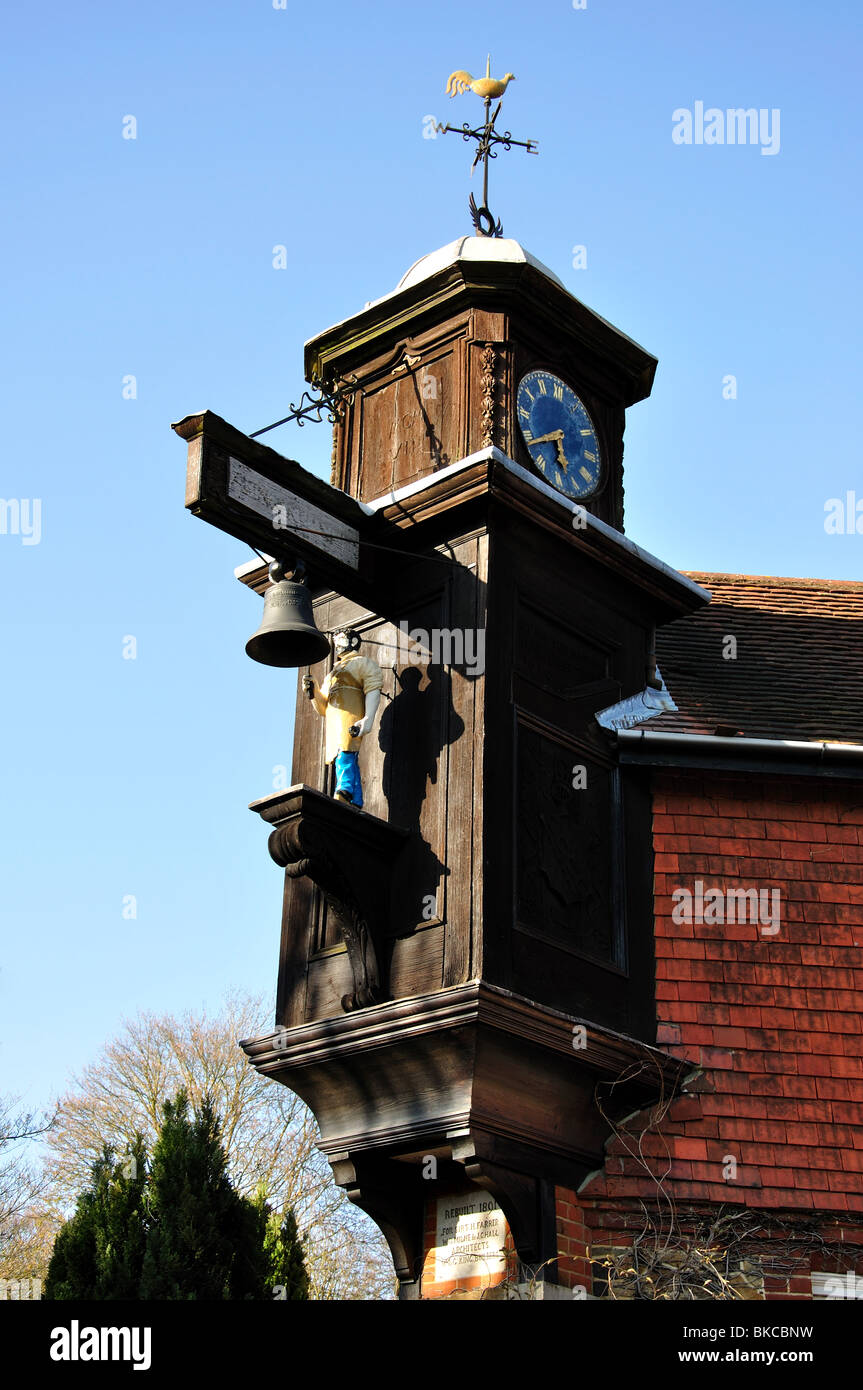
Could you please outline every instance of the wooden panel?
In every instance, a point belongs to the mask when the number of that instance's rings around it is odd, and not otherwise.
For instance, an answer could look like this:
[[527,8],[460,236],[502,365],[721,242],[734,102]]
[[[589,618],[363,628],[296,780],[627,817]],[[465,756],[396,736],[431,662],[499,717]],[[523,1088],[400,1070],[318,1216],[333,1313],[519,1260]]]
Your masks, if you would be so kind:
[[629,992],[626,979],[608,970],[603,978],[599,967],[586,968],[582,961],[539,940],[534,936],[517,930],[513,933],[512,956],[512,969],[522,991],[552,1007],[592,1023],[626,1032],[631,1031]]
[[[598,586],[596,569],[549,538],[539,539],[531,527],[503,522],[492,532],[486,716],[483,978],[542,1002],[616,1028],[637,1028],[649,1036],[651,1024],[650,920],[645,920],[643,904],[650,901],[650,842],[648,806],[628,781],[614,810],[614,750],[595,723],[595,712],[643,683],[647,630],[636,599],[610,573]],[[572,787],[573,767],[587,768],[587,791]]]
[[577,690],[589,684],[608,680],[612,669],[612,656],[614,644],[595,633],[588,635],[562,616],[561,610],[570,607],[563,595],[547,591],[542,597],[541,605],[520,599],[516,616],[517,642],[515,653],[515,669],[528,680],[551,689],[563,700],[569,699]]
[[[414,832],[394,871],[390,931],[407,943],[413,935],[429,937],[430,923],[446,920],[449,895],[457,904],[459,948],[450,952],[450,971],[462,980],[469,959],[470,907],[472,889],[471,796],[449,796],[451,749],[459,749],[459,766],[473,783],[474,712],[477,680],[451,663],[459,654],[449,643],[461,641],[465,627],[476,628],[478,603],[474,561],[476,541],[460,546],[463,568],[423,564],[405,578],[401,603],[406,631],[376,620],[345,599],[329,596],[316,605],[316,619],[321,630],[354,625],[363,637],[362,651],[378,660],[383,672],[382,700],[374,730],[363,742],[360,758],[366,812]],[[337,1006],[350,984],[344,958],[324,968],[339,940],[320,893],[294,896],[284,924],[284,962],[291,961],[291,978],[283,971],[280,997],[282,1009],[296,1021],[298,1008],[310,1019]],[[323,723],[310,702],[298,694],[293,780],[331,792],[332,774],[323,761]],[[394,974],[389,993],[441,988],[444,932],[440,930],[433,950],[427,941],[416,955],[403,956],[404,943],[394,945]],[[304,948],[310,957],[308,993],[297,977],[294,954]],[[454,856],[449,854],[448,813],[459,845]],[[313,673],[320,682],[328,668],[325,661]],[[448,891],[448,876],[459,875]]]
[[618,893],[621,857],[619,799],[616,770],[607,762],[589,756],[574,742],[563,742],[522,719],[517,722],[516,858],[515,909],[517,926],[558,948],[608,964],[622,965],[621,904]]
[[432,358],[420,368],[389,379],[364,395],[361,402],[362,462],[359,474],[359,495],[364,500],[380,496],[454,462],[458,456],[458,360],[452,349]]
[[[390,992],[393,998],[410,997],[439,989],[441,985],[443,949],[443,928],[439,925],[424,929],[411,936],[392,940],[389,967],[391,986]],[[345,1015],[340,999],[352,989],[352,978],[346,950],[336,948],[309,961],[305,1001],[305,1021]]]
[[[427,658],[415,665],[406,659],[409,650],[419,655],[423,650],[424,637],[412,644],[403,639],[403,649],[390,652],[388,676],[394,694],[380,718],[379,740],[382,753],[380,783],[386,817],[414,834],[399,862],[394,887],[393,916],[395,930],[403,931],[442,916],[444,900],[443,884],[447,862],[446,805],[452,676],[444,666]],[[445,592],[440,590],[421,601],[406,602],[404,610],[408,633],[431,633],[446,626]],[[388,628],[390,642],[400,639],[398,629]]]
[[335,429],[333,483],[364,501],[379,496],[437,470],[465,455],[467,386],[464,338],[469,329],[469,315],[463,312],[411,336],[402,337],[362,364],[356,372],[356,390],[342,421]]
[[454,629],[476,633],[474,653],[482,653],[482,671],[472,675],[456,669],[451,675],[451,703],[448,732],[448,839],[447,872],[444,882],[446,900],[441,909],[447,920],[444,966],[444,985],[457,985],[476,975],[478,954],[475,938],[481,923],[482,861],[481,857],[484,804],[482,773],[483,716],[485,689],[486,627],[486,575],[487,537],[480,536],[452,549],[461,566],[453,575],[450,586],[450,623]]
[[285,1027],[296,1026],[306,1021],[306,978],[308,957],[313,946],[313,934],[317,910],[316,891],[308,880],[292,881],[285,873],[284,881],[281,940],[275,1021]]
[[480,882],[481,902],[477,917],[480,924],[473,970],[483,978],[508,989],[514,985],[511,967],[512,931],[512,869],[514,849],[511,809],[514,795],[512,673],[515,639],[513,617],[517,600],[516,579],[519,562],[496,527],[488,538],[487,565],[487,665],[484,696],[484,735],[482,745],[482,795],[484,814],[481,858],[476,870]]
[[655,1038],[655,977],[652,892],[653,858],[649,791],[645,777],[621,772],[622,836],[623,859],[618,872],[621,889],[621,922],[624,932],[623,968],[588,959],[549,943],[537,933],[516,928],[512,934],[512,969],[520,991],[551,1006],[653,1043]]
[[523,677],[569,701],[577,698],[580,689],[606,679],[631,692],[643,688],[650,618],[629,586],[607,571],[601,572],[578,551],[537,535],[535,528],[513,528],[500,544],[501,569],[509,565],[517,581],[512,599],[517,628],[517,642],[512,664]]
[[409,997],[425,993],[441,987],[443,954],[444,928],[440,924],[423,929],[409,937],[393,940],[392,945],[392,956],[390,964],[391,993],[393,998]]
[[353,979],[346,950],[340,949],[317,957],[309,962],[305,998],[305,1021],[309,1021],[332,1017],[345,1017],[341,1001],[343,996],[350,993],[353,988]]

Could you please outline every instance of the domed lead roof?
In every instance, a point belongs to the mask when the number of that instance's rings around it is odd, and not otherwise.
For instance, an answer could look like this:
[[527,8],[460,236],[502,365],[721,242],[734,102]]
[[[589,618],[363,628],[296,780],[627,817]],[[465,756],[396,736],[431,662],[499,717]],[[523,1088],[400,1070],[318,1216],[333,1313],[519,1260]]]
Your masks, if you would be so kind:
[[566,288],[557,275],[513,239],[478,236],[463,236],[443,247],[420,258],[407,270],[392,293],[408,288],[431,276],[438,271],[459,261],[473,261],[530,264],[562,288]]

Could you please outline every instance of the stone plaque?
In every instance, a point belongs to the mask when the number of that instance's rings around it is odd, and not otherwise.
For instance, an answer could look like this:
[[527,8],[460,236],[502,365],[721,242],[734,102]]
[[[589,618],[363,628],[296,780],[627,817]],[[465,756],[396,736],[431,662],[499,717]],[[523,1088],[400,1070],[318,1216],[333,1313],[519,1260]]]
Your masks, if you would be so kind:
[[441,1282],[473,1276],[483,1276],[502,1272],[505,1268],[504,1244],[507,1230],[504,1213],[487,1193],[477,1192],[437,1199],[435,1267],[435,1282]]

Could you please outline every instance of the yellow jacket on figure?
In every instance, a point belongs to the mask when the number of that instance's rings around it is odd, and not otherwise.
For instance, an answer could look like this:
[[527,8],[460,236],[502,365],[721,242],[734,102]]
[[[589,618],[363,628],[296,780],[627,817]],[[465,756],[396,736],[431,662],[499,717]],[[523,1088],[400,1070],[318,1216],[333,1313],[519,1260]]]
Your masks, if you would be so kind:
[[358,655],[361,638],[353,629],[334,634],[334,647],[338,657],[335,665],[319,688],[309,676],[304,678],[303,687],[318,712],[325,720],[325,760],[328,765],[335,762],[336,778],[335,797],[361,807],[363,803],[362,788],[358,764],[358,752],[363,738],[372,728],[380,700],[383,678],[380,666],[371,658]]

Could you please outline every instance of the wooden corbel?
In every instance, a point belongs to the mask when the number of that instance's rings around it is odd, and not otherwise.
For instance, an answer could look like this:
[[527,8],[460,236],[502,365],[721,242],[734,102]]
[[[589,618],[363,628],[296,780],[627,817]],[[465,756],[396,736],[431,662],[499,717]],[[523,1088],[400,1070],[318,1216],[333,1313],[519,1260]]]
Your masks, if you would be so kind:
[[353,977],[354,991],[341,999],[346,1012],[382,1002],[388,995],[382,960],[382,945],[390,917],[392,868],[410,833],[302,784],[256,802],[250,807],[274,827],[267,843],[271,857],[293,879],[307,876],[323,893],[346,947]]
[[471,1182],[489,1192],[504,1212],[520,1259],[528,1265],[543,1265],[543,1278],[556,1283],[557,1244],[554,1211],[554,1185],[546,1179],[529,1175],[495,1161],[490,1155],[496,1146],[486,1136],[467,1130],[463,1134],[450,1136],[452,1158],[460,1165]]

